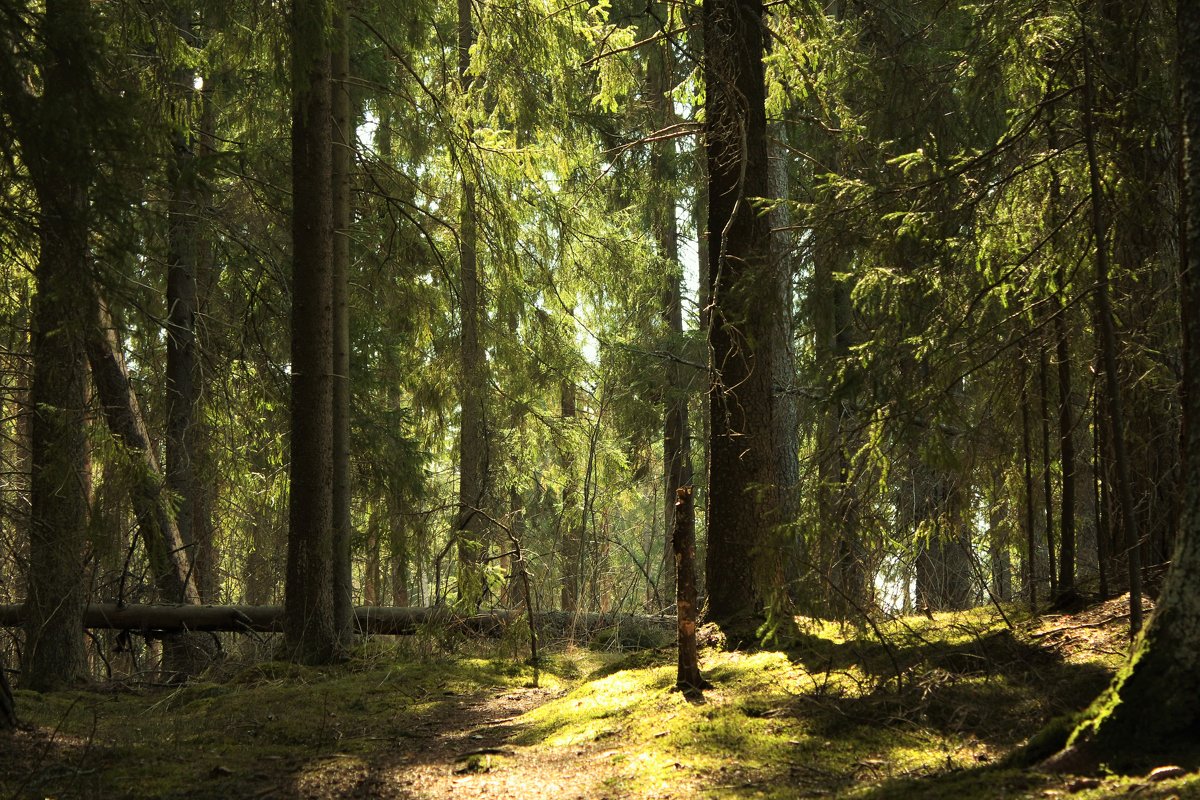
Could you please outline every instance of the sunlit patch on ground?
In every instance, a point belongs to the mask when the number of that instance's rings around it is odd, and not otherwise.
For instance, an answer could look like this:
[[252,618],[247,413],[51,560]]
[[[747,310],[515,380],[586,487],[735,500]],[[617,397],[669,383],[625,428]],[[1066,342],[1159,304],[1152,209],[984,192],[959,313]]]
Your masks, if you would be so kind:
[[1028,620],[1012,609],[1013,631],[991,610],[895,620],[864,631],[811,622],[788,650],[748,652],[706,651],[701,665],[714,686],[696,701],[674,691],[674,653],[668,648],[613,655],[577,648],[553,653],[533,688],[531,668],[510,658],[444,657],[423,659],[374,641],[342,666],[320,669],[270,662],[232,668],[180,689],[122,688],[43,695],[18,692],[19,709],[32,728],[0,740],[0,797],[260,798],[505,798],[548,800],[619,798],[895,798],[1200,797],[1200,782],[1192,776],[1171,779],[1050,777],[1015,766],[1006,759],[1052,717],[1080,709],[1105,684],[1121,657],[1125,620],[1118,600],[1074,615]]

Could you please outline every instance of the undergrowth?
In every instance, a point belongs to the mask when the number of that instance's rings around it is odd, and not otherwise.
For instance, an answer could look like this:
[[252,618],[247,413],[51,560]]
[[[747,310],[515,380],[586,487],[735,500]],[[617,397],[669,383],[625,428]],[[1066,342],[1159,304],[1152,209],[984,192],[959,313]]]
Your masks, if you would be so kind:
[[[674,652],[669,648],[617,653],[567,647],[553,650],[539,673],[548,701],[516,720],[509,741],[521,758],[553,767],[556,753],[577,753],[605,767],[599,797],[812,797],[876,798],[1109,797],[1134,792],[1142,798],[1200,797],[1200,781],[1187,777],[1161,783],[1113,777],[1087,781],[1039,774],[1013,755],[1050,721],[1079,711],[1104,687],[1120,659],[1120,649],[1070,637],[1070,620],[1019,620],[1011,631],[993,610],[895,620],[872,631],[802,621],[800,634],[787,650],[706,651],[701,666],[714,688],[693,701],[674,691]],[[169,689],[115,685],[44,695],[18,691],[18,710],[32,729],[0,742],[0,797],[117,797],[346,796],[328,791],[330,774],[361,774],[359,795],[388,778],[379,766],[428,737],[441,735],[465,699],[523,690],[533,681],[532,668],[512,657],[497,658],[482,645],[472,654],[414,650],[414,643],[365,643],[345,664],[319,669],[271,661],[228,665],[187,686]],[[486,756],[487,769],[503,773],[514,761]]]

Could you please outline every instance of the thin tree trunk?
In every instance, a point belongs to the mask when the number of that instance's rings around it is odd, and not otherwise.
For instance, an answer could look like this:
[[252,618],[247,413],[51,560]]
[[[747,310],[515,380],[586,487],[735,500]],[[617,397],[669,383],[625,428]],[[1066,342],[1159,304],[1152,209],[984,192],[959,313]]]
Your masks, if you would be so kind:
[[[690,442],[686,388],[678,362],[670,357],[665,365],[664,412],[664,544],[663,571],[659,590],[668,596],[675,594],[676,558],[667,540],[677,524],[675,515],[694,511],[694,503],[681,504],[676,501],[680,488],[691,484]],[[675,212],[673,138],[655,144],[652,156],[653,181],[656,188],[653,213],[659,255],[666,270],[662,300],[662,315],[670,343],[681,343],[683,333],[677,222]],[[647,81],[657,123],[661,129],[665,129],[675,120],[669,91],[673,86],[673,60],[670,41],[655,42],[649,58]],[[694,527],[694,519],[682,523]]]
[[1130,632],[1136,634],[1142,625],[1139,543],[1129,462],[1125,440],[1122,398],[1120,394],[1117,360],[1117,338],[1109,294],[1109,262],[1101,176],[1097,153],[1094,114],[1094,88],[1090,54],[1092,43],[1086,34],[1083,50],[1084,64],[1084,134],[1091,192],[1092,223],[1095,246],[1096,285],[1095,290],[1096,316],[1101,335],[1101,350],[1103,361],[1108,424],[1116,471],[1118,502],[1120,507],[1128,572],[1130,599]]
[[9,683],[3,659],[0,659],[0,732],[13,730],[17,727],[18,721],[16,714],[15,700]]
[[[1071,359],[1067,316],[1068,312],[1067,293],[1068,277],[1066,259],[1059,257],[1057,268],[1057,309],[1053,317],[1058,378],[1059,406],[1059,434],[1062,481],[1060,518],[1061,528],[1058,571],[1058,590],[1054,600],[1059,603],[1072,603],[1076,598],[1076,533],[1075,529],[1076,481],[1076,466],[1072,404]],[[1052,229],[1057,229],[1061,197],[1061,180],[1051,161],[1049,194],[1050,224]],[[1052,151],[1057,151],[1058,146],[1053,105],[1047,111],[1048,140]]]
[[[461,320],[459,389],[461,406],[459,456],[460,477],[458,518],[456,522],[459,563],[459,597],[477,605],[482,600],[484,591],[481,561],[485,553],[488,530],[485,518],[476,512],[483,507],[488,493],[489,451],[486,403],[487,374],[486,355],[480,341],[480,325],[483,315],[477,245],[476,191],[471,172],[469,150],[459,153],[462,197],[459,218],[460,316]],[[470,50],[474,40],[471,0],[458,0],[458,78],[461,92],[468,94],[474,84],[470,71]]]
[[369,515],[366,533],[366,561],[363,578],[363,604],[369,606],[380,605],[381,573],[380,523],[378,510],[373,508]]
[[352,499],[350,421],[351,408],[349,311],[348,298],[350,258],[351,212],[350,180],[353,158],[354,119],[351,104],[349,28],[348,10],[345,0],[337,0],[334,10],[334,47],[332,56],[331,185],[333,240],[332,246],[333,382],[333,427],[332,436],[333,470],[332,502],[333,508],[332,553],[334,627],[343,647],[350,645],[355,634],[353,626],[353,591],[351,545],[353,532],[351,503]]
[[1058,588],[1056,564],[1056,552],[1054,540],[1052,477],[1051,471],[1052,457],[1050,442],[1050,422],[1047,355],[1045,346],[1042,342],[1039,346],[1039,399],[1041,422],[1042,460],[1042,474],[1043,484],[1049,583],[1049,593],[1051,598],[1058,597]]
[[693,503],[693,494],[690,485],[677,488],[676,501],[679,507],[674,515],[675,525],[672,534],[672,549],[676,563],[677,585],[677,613],[678,643],[676,688],[688,695],[694,695],[711,686],[701,674],[698,662],[697,629],[697,591],[695,583],[695,542],[694,515],[685,507]]
[[134,468],[137,476],[130,491],[130,498],[159,592],[166,601],[199,605],[200,599],[187,548],[176,522],[157,457],[130,381],[120,343],[108,310],[101,299],[95,298],[96,317],[87,339],[87,353],[98,398],[111,433],[138,462]]
[[1099,595],[1101,600],[1106,600],[1112,596],[1109,583],[1110,563],[1110,535],[1108,529],[1111,524],[1105,509],[1107,500],[1106,496],[1105,463],[1102,450],[1101,419],[1099,404],[1100,389],[1097,385],[1093,392],[1093,490],[1095,497],[1095,517]]
[[1030,432],[1030,395],[1025,356],[1023,352],[1020,357],[1021,361],[1021,455],[1025,465],[1025,540],[1026,544],[1025,567],[1025,576],[1031,612],[1036,612],[1038,605],[1037,537],[1033,521],[1033,450]]
[[[201,209],[205,205],[195,175],[195,136],[181,127],[172,132],[173,157],[168,166],[169,197],[168,215],[166,409],[166,488],[178,500],[174,519],[181,542],[190,549],[189,560],[195,561],[194,519],[197,478],[195,473],[196,419],[200,401],[201,379],[195,327],[198,303],[197,275],[201,245]],[[196,70],[182,66],[174,76],[173,94],[182,106],[190,105],[195,95]],[[190,3],[176,8],[175,23],[186,46],[192,47],[195,43]]]
[[[564,486],[562,493],[562,509],[559,521],[559,531],[561,546],[562,581],[561,585],[560,608],[566,612],[574,612],[578,610],[581,568],[582,546],[578,534],[582,527],[572,525],[570,515],[570,498],[573,492],[571,486]],[[576,414],[575,387],[569,380],[562,380],[560,388],[561,423],[565,427],[573,425]],[[569,458],[564,454],[564,467],[570,464]],[[581,511],[581,516],[586,512]]]

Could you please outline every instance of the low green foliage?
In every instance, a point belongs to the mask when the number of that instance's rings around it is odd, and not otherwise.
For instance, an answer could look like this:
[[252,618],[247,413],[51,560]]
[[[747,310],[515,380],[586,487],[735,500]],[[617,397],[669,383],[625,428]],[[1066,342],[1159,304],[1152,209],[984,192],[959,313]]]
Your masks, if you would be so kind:
[[1079,779],[1045,775],[1029,769],[1037,754],[1061,746],[1077,715],[1111,678],[1120,654],[1057,650],[1025,620],[1012,632],[989,612],[897,620],[864,632],[811,622],[790,650],[706,651],[701,666],[714,687],[693,701],[674,690],[674,652],[668,648],[613,655],[585,648],[548,653],[540,677],[548,701],[513,721],[504,748],[476,750],[455,714],[473,703],[527,687],[532,668],[510,658],[413,656],[412,644],[363,646],[344,664],[324,669],[264,661],[179,688],[17,694],[22,717],[36,729],[24,754],[0,764],[0,797],[225,797],[267,792],[316,797],[344,796],[345,787],[395,769],[396,759],[454,735],[467,742],[445,755],[445,775],[501,780],[509,770],[586,769],[597,763],[599,792],[611,797],[746,797],[941,798],[1044,797],[1056,792],[1086,799],[1118,796],[1135,790],[1141,798],[1200,797],[1200,781],[1190,776],[1158,783],[1130,778]]

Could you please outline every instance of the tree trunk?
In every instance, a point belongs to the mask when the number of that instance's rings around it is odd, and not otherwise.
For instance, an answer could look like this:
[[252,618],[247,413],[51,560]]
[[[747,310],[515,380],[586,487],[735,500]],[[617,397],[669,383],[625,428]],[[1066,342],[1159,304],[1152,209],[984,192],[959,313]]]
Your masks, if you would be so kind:
[[[121,443],[134,462],[130,501],[160,596],[166,601],[196,605],[201,602],[188,544],[182,537],[156,453],[129,378],[117,333],[103,300],[97,297],[94,301],[97,312],[95,322],[88,335],[87,350],[96,392],[110,431]],[[167,640],[164,650],[164,668],[170,680],[179,680],[198,673],[206,666],[214,654],[211,639],[182,633]]]
[[333,470],[333,528],[332,533],[333,607],[335,631],[343,648],[351,644],[355,633],[353,626],[353,590],[351,554],[352,528],[351,503],[352,497],[350,423],[351,408],[349,311],[348,300],[351,232],[350,178],[353,161],[354,121],[351,102],[349,20],[346,0],[337,0],[334,10],[334,48],[332,56],[331,191],[333,238],[332,247],[333,359],[333,425],[332,436]]
[[381,557],[380,534],[380,515],[377,509],[373,508],[369,514],[366,532],[366,540],[365,544],[366,560],[363,576],[363,604],[369,606],[380,605],[381,591]]
[[1083,51],[1084,68],[1084,133],[1091,192],[1092,227],[1095,244],[1095,298],[1097,323],[1100,330],[1108,431],[1113,452],[1118,497],[1128,569],[1130,600],[1130,629],[1133,634],[1140,629],[1142,621],[1139,539],[1134,508],[1132,481],[1125,439],[1123,406],[1120,392],[1117,359],[1117,337],[1109,295],[1109,260],[1104,212],[1102,179],[1097,155],[1094,115],[1094,88],[1090,55],[1091,42],[1085,31]]
[[38,200],[38,256],[30,351],[34,363],[30,394],[32,413],[31,438],[30,531],[23,681],[28,688],[41,691],[67,687],[88,677],[80,619],[85,601],[84,560],[88,513],[85,427],[86,373],[85,333],[90,322],[92,273],[89,261],[90,187],[95,173],[89,112],[96,105],[92,75],[93,48],[90,3],[85,0],[54,0],[46,3],[39,30],[45,47],[40,96],[29,94],[22,76],[1,73],[0,101],[16,136]]
[[[566,612],[576,612],[578,608],[583,544],[577,535],[583,526],[573,526],[570,511],[573,489],[568,485],[563,488],[561,497],[562,505],[559,521],[559,537],[561,544],[562,580],[560,598],[560,608]],[[563,380],[560,386],[561,423],[565,427],[574,423],[576,412],[575,386],[569,381]],[[563,454],[564,467],[570,464],[569,457]]]
[[[175,499],[174,519],[182,544],[188,548],[191,564],[210,563],[209,553],[198,552],[211,546],[211,540],[201,542],[195,534],[209,531],[208,524],[195,518],[200,507],[198,479],[196,469],[201,441],[199,419],[202,380],[196,330],[198,307],[198,275],[203,247],[202,212],[207,202],[196,176],[196,135],[177,126],[171,134],[173,155],[168,165],[168,211],[166,403],[166,487]],[[196,98],[195,84],[197,73],[193,67],[180,67],[173,77],[172,93],[176,102],[186,109]],[[189,1],[176,7],[174,21],[185,46],[191,48],[197,44],[192,22],[193,10]]]
[[706,160],[709,178],[709,274],[710,420],[711,428],[706,567],[709,612],[714,619],[727,621],[757,613],[765,603],[780,561],[767,552],[768,539],[781,519],[776,462],[772,447],[776,429],[773,336],[780,314],[776,273],[772,261],[770,219],[752,206],[751,198],[770,196],[763,65],[764,29],[762,0],[705,0],[702,11],[705,47],[704,74],[706,97]]
[[7,676],[7,671],[1,658],[0,660],[0,732],[10,731],[16,728],[18,723],[16,712],[15,702]]
[[1200,317],[1196,312],[1200,305],[1200,123],[1200,1],[1180,0],[1177,9],[1186,152],[1186,180],[1187,262],[1181,267],[1181,290],[1183,373],[1184,504],[1173,564],[1154,613],[1136,641],[1128,661],[1110,687],[1092,705],[1068,741],[1068,748],[1050,761],[1062,769],[1094,768],[1102,763],[1131,770],[1169,763],[1176,759],[1193,763],[1196,757],[1195,731],[1200,724],[1200,456]]
[[[774,408],[772,446],[778,501],[775,523],[768,546],[775,553],[778,564],[785,565],[799,558],[809,560],[803,549],[804,540],[793,527],[800,505],[799,409],[797,400],[796,355],[793,339],[794,327],[793,313],[796,264],[794,256],[795,236],[791,228],[791,186],[786,126],[782,123],[773,123],[769,130],[768,153],[768,173],[769,195],[776,203],[769,213],[768,219],[771,230],[771,252],[776,294],[773,300],[775,307],[771,335],[773,402]],[[784,566],[780,576],[786,585],[793,576],[803,581],[808,575],[795,575],[795,569]],[[848,475],[848,464],[843,463],[842,473]],[[790,599],[790,591],[782,596]]]
[[[477,244],[476,194],[469,150],[459,152],[462,196],[459,218],[460,315],[461,319],[459,392],[461,405],[459,455],[460,478],[458,518],[456,522],[459,562],[459,598],[477,606],[483,599],[482,559],[485,554],[488,529],[486,519],[476,511],[482,508],[488,495],[489,447],[487,424],[486,393],[488,386],[486,355],[480,341],[480,324],[483,317]],[[470,74],[470,49],[474,41],[471,0],[458,0],[458,76],[461,92],[470,93],[474,81]]]
[[285,597],[286,619],[285,648],[292,659],[308,663],[326,663],[337,657],[342,639],[334,618],[333,577],[333,317],[332,304],[333,221],[330,126],[331,106],[329,7],[323,0],[293,0],[291,25],[293,57],[292,144],[293,209],[292,214],[293,270],[289,527]]
[[1024,474],[1024,520],[1026,537],[1025,576],[1028,601],[1031,612],[1036,612],[1037,606],[1036,544],[1034,498],[1034,489],[1027,372],[1025,355],[1023,351],[1019,357],[1020,404],[1022,431],[1022,447]]
[[117,333],[104,301],[97,297],[93,301],[96,314],[87,339],[87,353],[98,398],[111,434],[120,441],[134,461],[135,480],[130,491],[130,498],[159,592],[165,601],[198,604],[200,599],[187,548],[176,522],[155,451],[128,374]]
[[1046,349],[1044,342],[1039,344],[1038,387],[1041,424],[1042,459],[1042,477],[1043,489],[1049,584],[1049,595],[1053,599],[1058,597],[1058,589],[1056,562],[1056,552],[1054,538],[1052,474],[1051,468],[1052,460],[1051,446],[1048,377],[1048,367]]
[[678,577],[677,588],[677,622],[678,634],[677,677],[676,688],[688,695],[697,694],[711,685],[702,677],[698,662],[697,631],[697,592],[695,582],[695,540],[694,515],[686,507],[693,503],[691,486],[682,486],[677,489],[676,500],[675,526],[672,533],[672,547]]
[[1099,411],[1099,398],[1101,394],[1099,387],[1093,389],[1093,452],[1092,483],[1094,495],[1094,511],[1096,534],[1096,553],[1100,600],[1106,600],[1112,597],[1109,580],[1111,557],[1110,537],[1108,529],[1111,525],[1106,509],[1107,494],[1102,443],[1102,432],[1101,415]]
[[[1072,404],[1071,358],[1067,316],[1069,308],[1067,301],[1068,273],[1066,259],[1060,256],[1057,265],[1057,308],[1053,317],[1059,393],[1059,438],[1062,481],[1060,515],[1061,529],[1058,570],[1058,590],[1054,600],[1060,604],[1071,604],[1076,598],[1076,537],[1075,522],[1076,500],[1076,466]],[[1050,161],[1049,223],[1052,230],[1058,229],[1061,200],[1061,182],[1055,166]],[[1054,107],[1050,105],[1047,112],[1048,141],[1052,152],[1058,150],[1057,131],[1055,124]]]
[[[670,545],[670,537],[677,524],[691,525],[694,532],[694,519],[677,523],[676,514],[694,512],[694,503],[681,504],[677,502],[679,488],[691,485],[691,462],[687,389],[678,363],[670,353],[665,368],[663,449],[664,455],[664,557],[660,592],[667,597],[675,595],[676,573],[676,558]],[[683,328],[680,283],[682,277],[679,256],[674,185],[674,139],[667,139],[655,144],[651,157],[651,170],[655,189],[652,212],[659,256],[666,272],[662,297],[663,317],[669,348],[682,345]],[[674,62],[670,40],[654,43],[648,62],[648,86],[657,124],[662,129],[668,128],[675,118],[669,93],[674,85]]]

